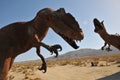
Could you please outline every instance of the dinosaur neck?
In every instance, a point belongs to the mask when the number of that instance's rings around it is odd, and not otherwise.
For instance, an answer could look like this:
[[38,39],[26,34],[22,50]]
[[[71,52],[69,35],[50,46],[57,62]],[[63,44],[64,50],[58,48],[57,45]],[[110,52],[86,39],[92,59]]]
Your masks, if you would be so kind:
[[106,30],[102,30],[99,34],[103,40],[104,40],[109,42],[109,36],[110,36]]
[[33,19],[32,21],[31,19],[31,23],[30,32],[33,34],[37,34],[40,40],[41,41],[42,41],[44,37],[45,37],[47,33],[49,28],[46,24],[43,19]]

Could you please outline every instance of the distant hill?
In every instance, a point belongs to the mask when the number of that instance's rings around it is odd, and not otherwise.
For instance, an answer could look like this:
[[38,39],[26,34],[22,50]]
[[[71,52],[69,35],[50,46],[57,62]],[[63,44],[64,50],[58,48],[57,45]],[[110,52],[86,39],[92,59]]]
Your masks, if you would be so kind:
[[53,57],[50,57],[46,59],[48,60],[54,60],[67,59],[76,58],[81,57],[92,56],[96,56],[109,54],[113,54],[120,53],[120,51],[117,49],[113,47],[112,46],[112,51],[108,52],[105,50],[103,50],[103,51],[99,49],[100,50],[94,49],[82,49],[74,51],[69,52],[58,56],[57,58]]

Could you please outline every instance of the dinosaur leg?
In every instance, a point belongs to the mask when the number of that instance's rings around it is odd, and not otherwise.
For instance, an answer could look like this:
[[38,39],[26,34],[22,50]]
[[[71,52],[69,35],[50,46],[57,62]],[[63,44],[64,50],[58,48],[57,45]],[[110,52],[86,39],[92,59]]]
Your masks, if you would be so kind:
[[105,49],[109,52],[110,51],[112,51],[112,49],[110,49],[110,46],[112,45],[108,44],[108,47]]
[[47,68],[46,63],[44,58],[40,53],[40,47],[36,47],[36,51],[37,55],[41,58],[42,62],[42,67],[38,70],[42,70],[44,74],[46,72]]
[[61,51],[62,49],[61,45],[57,44],[52,46],[46,45],[45,43],[41,42],[41,46],[45,48],[51,52],[52,53],[51,56],[54,52],[56,55],[55,57],[59,56],[58,55],[58,51]]
[[0,59],[0,80],[7,80],[7,76],[10,66],[11,58],[3,58],[5,59]]
[[11,58],[11,60],[9,69],[10,71],[10,67],[11,68],[14,61],[15,57]]
[[105,42],[103,47],[101,47],[101,50],[104,50],[104,47],[108,44]]

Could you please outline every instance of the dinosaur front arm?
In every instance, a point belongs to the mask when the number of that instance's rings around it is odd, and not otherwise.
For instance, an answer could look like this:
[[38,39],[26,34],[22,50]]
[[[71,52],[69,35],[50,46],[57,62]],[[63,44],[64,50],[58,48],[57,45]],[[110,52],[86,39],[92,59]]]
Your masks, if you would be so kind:
[[105,42],[103,46],[102,45],[101,50],[104,50],[104,47],[108,44]]
[[107,45],[108,44],[108,47],[106,49],[108,52],[113,50],[110,48],[111,45],[106,42],[105,41],[103,48],[102,46],[101,50],[105,50],[104,49]]
[[45,48],[51,52],[52,54],[55,53],[56,54],[55,58],[56,57],[58,56],[58,52],[62,50],[62,49],[61,45],[58,44],[51,46],[44,44],[46,43],[40,42],[41,46]]
[[58,51],[61,51],[62,49],[61,45],[57,44],[52,46],[48,45],[44,44],[46,43],[40,42],[40,40],[37,34],[34,35],[35,39],[35,44],[34,45],[35,47],[38,46],[36,47],[41,46],[45,48],[51,52],[52,54],[55,53],[57,55],[55,57],[59,56],[58,55]]

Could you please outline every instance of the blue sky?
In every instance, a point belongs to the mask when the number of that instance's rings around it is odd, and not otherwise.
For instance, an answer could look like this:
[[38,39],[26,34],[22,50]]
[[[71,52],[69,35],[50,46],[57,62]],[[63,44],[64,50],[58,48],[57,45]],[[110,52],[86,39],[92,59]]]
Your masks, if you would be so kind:
[[[98,49],[103,45],[104,41],[100,38],[98,34],[94,33],[93,19],[96,18],[100,19],[101,21],[104,20],[104,23],[108,32],[113,34],[115,33],[119,33],[120,27],[120,0],[1,0],[0,3],[0,28],[11,23],[16,22],[24,21],[28,21],[34,18],[37,12],[42,9],[46,7],[49,7],[55,9],[55,10],[61,8],[61,7],[65,8],[66,12],[69,12],[75,17],[83,31],[84,31],[85,36],[84,40],[77,44],[81,47],[78,49],[87,48],[91,48]],[[61,44],[62,48],[63,46],[63,51],[59,53],[61,54],[74,50],[73,48],[72,48],[60,37],[51,29],[50,29],[47,35],[43,41],[44,42],[50,45],[57,44]],[[26,54],[19,55],[16,59],[16,61],[33,60],[38,59],[40,58],[36,55],[35,50],[33,47],[32,49],[25,53]],[[41,47],[41,52],[45,57],[49,57],[50,55],[50,54],[46,49],[42,48]]]

